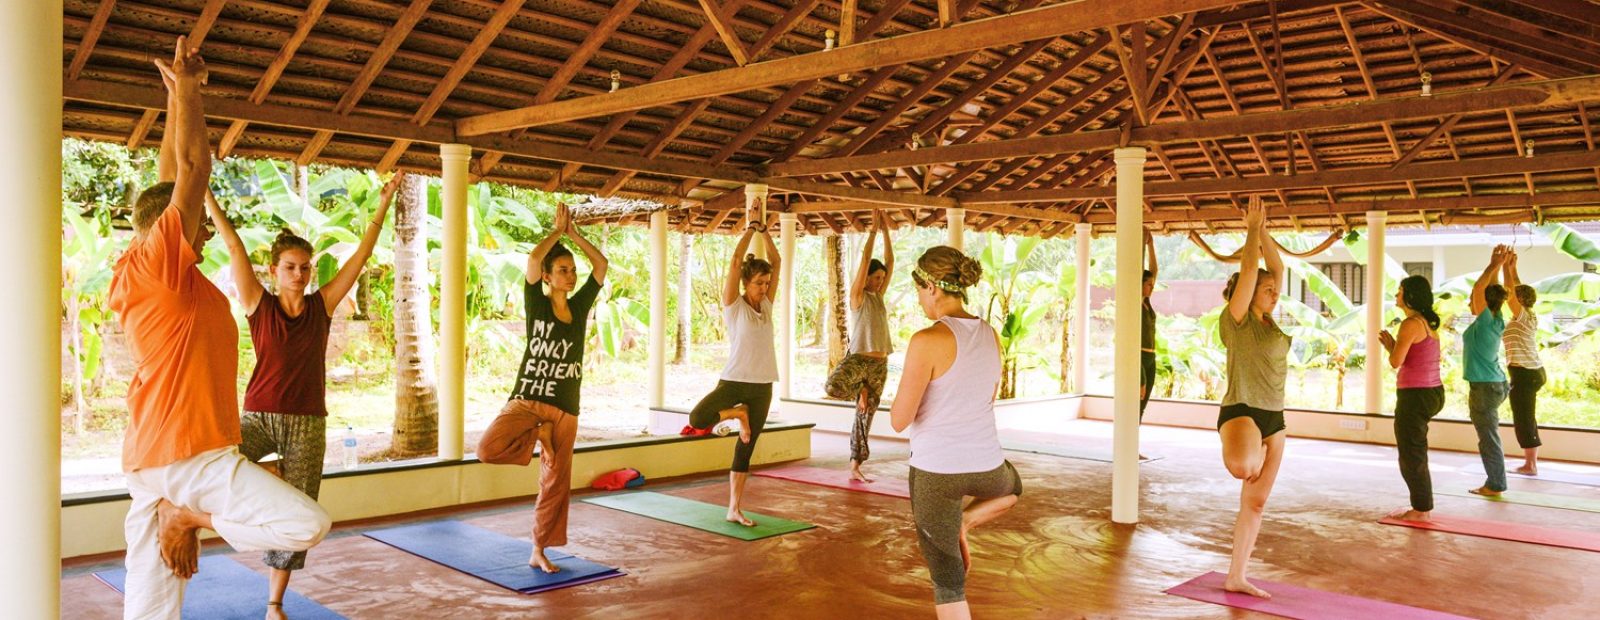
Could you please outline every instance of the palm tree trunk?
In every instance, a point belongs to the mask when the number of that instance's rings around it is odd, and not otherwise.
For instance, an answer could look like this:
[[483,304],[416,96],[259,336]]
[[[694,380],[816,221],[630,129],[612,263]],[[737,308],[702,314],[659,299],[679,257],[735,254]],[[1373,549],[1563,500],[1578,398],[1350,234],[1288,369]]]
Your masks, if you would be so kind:
[[[1060,372],[1060,391],[1064,394],[1069,393],[1074,386],[1070,386],[1070,376],[1072,371],[1070,338],[1071,320],[1070,311],[1063,316],[1060,341],[1060,356],[1059,360]],[[1066,307],[1070,308],[1071,304],[1067,302]]]
[[84,430],[87,407],[84,396],[83,347],[82,328],[80,321],[80,300],[76,294],[68,294],[69,306],[67,312],[69,319],[69,328],[71,336],[71,345],[73,356],[73,377],[72,386],[74,405],[74,415],[73,426],[75,434],[82,434]]
[[691,278],[691,257],[690,250],[691,238],[688,233],[680,233],[678,293],[676,301],[678,312],[673,365],[679,365],[687,363],[692,326],[691,319],[691,305],[688,301],[692,299]]
[[397,198],[395,213],[395,262],[394,315],[396,375],[396,405],[393,429],[393,452],[399,456],[421,455],[437,448],[438,402],[430,291],[431,274],[428,269],[426,221],[427,214],[426,179],[418,175],[407,175]]
[[828,278],[829,302],[829,315],[827,325],[827,341],[829,368],[837,366],[845,357],[848,346],[847,338],[848,330],[845,313],[846,308],[845,301],[842,253],[842,239],[838,234],[826,238],[825,246],[826,266]]

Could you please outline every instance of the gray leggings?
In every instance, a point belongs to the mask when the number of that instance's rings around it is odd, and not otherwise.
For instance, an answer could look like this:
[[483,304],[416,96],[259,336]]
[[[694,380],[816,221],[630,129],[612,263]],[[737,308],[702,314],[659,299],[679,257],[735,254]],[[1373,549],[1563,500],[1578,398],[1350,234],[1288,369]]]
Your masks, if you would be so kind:
[[[275,452],[281,457],[278,464],[282,479],[314,500],[318,498],[326,448],[325,439],[326,416],[255,412],[246,411],[240,420],[242,440],[240,451],[249,461],[258,462],[266,455]],[[264,553],[263,562],[271,568],[293,571],[304,568],[306,553],[277,550],[270,550]]]
[[913,517],[917,528],[920,548],[934,585],[936,605],[964,601],[966,568],[961,555],[959,539],[963,516],[963,500],[968,496],[981,500],[1021,494],[1022,487],[1019,474],[1007,460],[997,468],[984,472],[949,474],[930,473],[911,466],[909,480]]

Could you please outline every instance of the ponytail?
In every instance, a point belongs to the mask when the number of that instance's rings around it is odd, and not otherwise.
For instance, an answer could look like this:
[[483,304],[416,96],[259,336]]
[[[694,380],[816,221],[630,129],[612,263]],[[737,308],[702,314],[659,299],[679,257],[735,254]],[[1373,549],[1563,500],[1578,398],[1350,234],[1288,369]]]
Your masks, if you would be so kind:
[[1424,318],[1430,329],[1435,330],[1441,325],[1441,320],[1434,308],[1434,295],[1430,283],[1426,277],[1418,275],[1413,275],[1402,280],[1400,284],[1402,299],[1407,307],[1415,311]]

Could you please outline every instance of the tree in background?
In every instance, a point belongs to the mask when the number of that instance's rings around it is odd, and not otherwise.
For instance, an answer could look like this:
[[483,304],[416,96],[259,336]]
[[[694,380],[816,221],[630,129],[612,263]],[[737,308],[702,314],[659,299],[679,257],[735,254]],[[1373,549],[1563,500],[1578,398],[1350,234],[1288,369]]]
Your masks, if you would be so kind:
[[399,456],[423,454],[436,448],[438,428],[438,400],[430,289],[432,277],[428,267],[427,226],[427,181],[419,175],[408,175],[396,199],[394,227],[395,282],[393,303],[394,309],[396,404],[394,415],[392,451]]

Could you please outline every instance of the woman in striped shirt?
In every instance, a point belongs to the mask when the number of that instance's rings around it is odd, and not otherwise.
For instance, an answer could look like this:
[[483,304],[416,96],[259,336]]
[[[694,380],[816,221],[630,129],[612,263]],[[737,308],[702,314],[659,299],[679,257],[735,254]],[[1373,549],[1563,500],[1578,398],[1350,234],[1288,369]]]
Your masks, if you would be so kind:
[[1546,375],[1540,359],[1537,339],[1538,318],[1532,309],[1537,301],[1537,292],[1532,286],[1521,283],[1517,268],[1517,254],[1512,250],[1503,266],[1505,286],[1514,292],[1507,300],[1514,318],[1507,323],[1503,337],[1507,356],[1508,372],[1511,386],[1509,395],[1518,442],[1524,452],[1525,463],[1515,472],[1526,475],[1537,475],[1537,451],[1541,444],[1536,417],[1537,392],[1546,384]]

